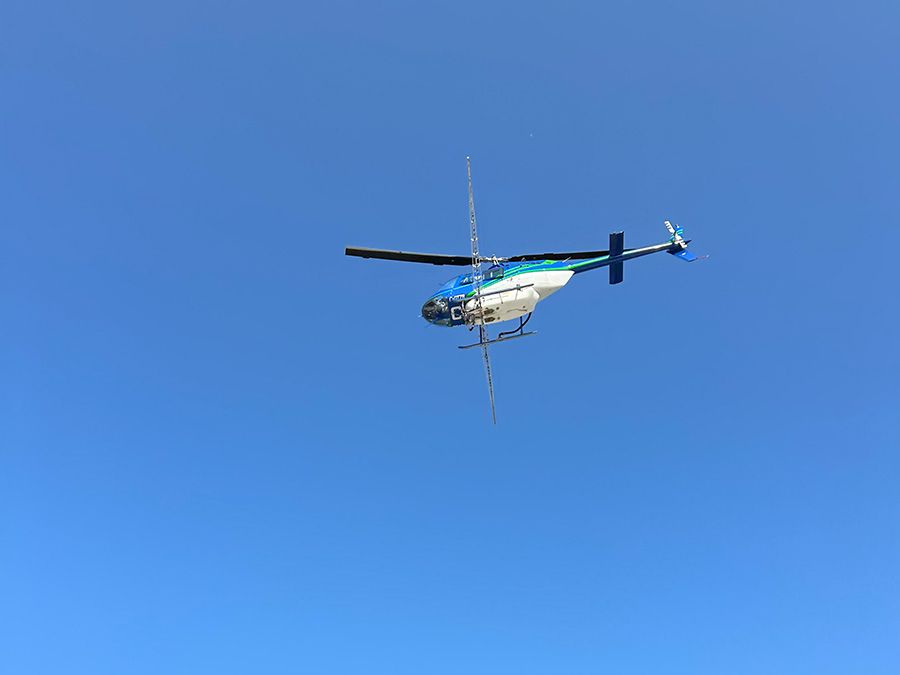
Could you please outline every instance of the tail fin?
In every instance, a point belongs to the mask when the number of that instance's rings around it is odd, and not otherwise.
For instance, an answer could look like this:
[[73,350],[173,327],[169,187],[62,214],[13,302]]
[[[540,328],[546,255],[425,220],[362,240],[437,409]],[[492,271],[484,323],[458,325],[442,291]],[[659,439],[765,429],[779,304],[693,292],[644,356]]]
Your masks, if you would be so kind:
[[673,244],[685,248],[686,244],[683,238],[683,228],[676,225],[674,226],[670,221],[666,220],[664,224],[671,236],[670,240]]
[[[615,232],[609,234],[609,257],[614,258],[622,255],[624,251],[624,232]],[[623,261],[614,262],[609,265],[609,284],[617,284],[623,282]]]
[[666,220],[664,223],[671,236],[670,240],[671,245],[667,252],[674,256],[691,263],[692,262],[709,256],[698,257],[686,249],[690,241],[683,238],[683,228],[677,225],[673,225],[670,221]]

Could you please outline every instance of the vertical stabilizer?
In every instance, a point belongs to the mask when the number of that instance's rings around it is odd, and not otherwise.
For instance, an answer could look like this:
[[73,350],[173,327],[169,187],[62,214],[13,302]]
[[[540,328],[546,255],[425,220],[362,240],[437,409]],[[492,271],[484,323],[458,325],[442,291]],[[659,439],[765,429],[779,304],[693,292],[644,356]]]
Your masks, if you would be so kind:
[[[611,260],[623,254],[624,250],[624,232],[615,232],[609,234],[609,256]],[[609,284],[617,284],[623,281],[624,264],[621,260],[616,262],[611,262],[609,266]]]

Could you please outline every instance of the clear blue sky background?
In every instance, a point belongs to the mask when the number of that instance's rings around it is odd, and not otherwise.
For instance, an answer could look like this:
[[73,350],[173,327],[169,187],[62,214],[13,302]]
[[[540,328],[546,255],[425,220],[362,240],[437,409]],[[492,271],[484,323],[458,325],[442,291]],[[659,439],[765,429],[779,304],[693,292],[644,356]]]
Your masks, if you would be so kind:
[[[0,8],[0,347],[0,671],[7,673],[803,673],[900,672],[900,467],[897,249],[900,244],[899,11],[895,2],[428,3],[280,2],[41,3],[5,0]],[[468,251],[464,155],[472,154],[483,253],[605,247],[609,230],[624,229],[629,246],[664,240],[663,218],[677,220],[710,261],[689,265],[661,255],[626,265],[624,285],[609,287],[604,272],[580,276],[534,314],[539,336],[494,349],[499,427],[491,428],[479,354],[457,350],[467,332],[427,327],[417,313],[423,301],[454,270],[344,258],[345,244],[454,253]]]

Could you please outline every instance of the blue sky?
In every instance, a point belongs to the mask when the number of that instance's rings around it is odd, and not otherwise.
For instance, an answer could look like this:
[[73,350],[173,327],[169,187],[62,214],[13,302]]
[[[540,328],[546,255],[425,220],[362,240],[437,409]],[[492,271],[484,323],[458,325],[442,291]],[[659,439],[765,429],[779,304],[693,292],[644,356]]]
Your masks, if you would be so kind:
[[[896,253],[900,245],[897,8],[890,2],[493,3],[30,3],[8,0],[0,9],[0,302],[5,320],[0,340],[0,670],[11,673],[308,672],[349,673],[896,673],[900,667],[900,422]],[[464,157],[471,154],[482,247],[485,254],[605,247],[610,230],[624,229],[631,247],[663,240],[663,218],[678,221],[709,261],[688,265],[660,255],[626,265],[624,285],[609,287],[604,271],[583,275],[538,308],[531,324],[540,334],[493,351],[499,426],[491,427],[480,358],[456,349],[468,333],[426,326],[417,313],[423,301],[454,270],[344,258],[345,244],[465,254],[468,249]]]

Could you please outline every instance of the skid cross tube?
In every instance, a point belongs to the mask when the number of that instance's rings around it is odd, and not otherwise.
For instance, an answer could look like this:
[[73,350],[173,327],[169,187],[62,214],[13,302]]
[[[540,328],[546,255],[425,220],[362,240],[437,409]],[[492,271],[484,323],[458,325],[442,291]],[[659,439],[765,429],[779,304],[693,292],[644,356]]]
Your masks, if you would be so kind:
[[523,334],[523,327],[527,324],[531,317],[533,312],[529,312],[527,316],[524,320],[520,316],[520,326],[516,329],[510,331],[500,332],[498,335],[498,339],[503,339],[507,335],[511,336],[517,334],[520,336]]

